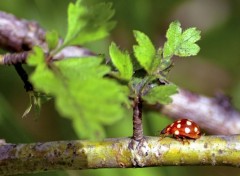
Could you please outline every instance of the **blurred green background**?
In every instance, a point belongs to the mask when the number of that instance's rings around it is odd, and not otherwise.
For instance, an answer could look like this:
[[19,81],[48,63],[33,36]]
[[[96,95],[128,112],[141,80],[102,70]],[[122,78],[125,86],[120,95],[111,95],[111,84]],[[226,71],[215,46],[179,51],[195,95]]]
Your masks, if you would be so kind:
[[[175,58],[176,62],[175,66],[169,75],[169,79],[181,87],[204,95],[213,96],[217,92],[223,92],[231,96],[234,104],[238,108],[240,108],[240,7],[240,1],[236,0],[229,1],[225,0],[194,0],[190,1],[184,0],[133,0],[129,1],[125,0],[105,0],[113,3],[113,6],[116,11],[115,19],[118,23],[109,38],[88,45],[87,47],[97,53],[102,53],[107,54],[109,43],[113,40],[123,49],[131,50],[134,43],[132,32],[134,29],[142,31],[150,36],[156,46],[162,46],[165,40],[165,33],[170,22],[177,19],[181,22],[183,29],[194,26],[202,31],[202,38],[199,43],[201,50],[198,56],[191,58],[181,59]],[[29,98],[23,87],[23,84],[17,74],[13,67],[5,66],[0,66],[0,137],[11,143],[40,142],[58,140],[65,140],[78,139],[71,127],[71,123],[65,119],[59,117],[58,113],[54,109],[54,105],[52,100],[43,106],[40,118],[36,120],[33,113],[23,119],[21,117],[29,103]],[[66,14],[68,3],[75,1],[65,0],[33,0],[3,1],[0,1],[0,10],[8,12],[13,14],[20,18],[24,18],[31,20],[38,21],[41,26],[47,30],[56,29],[63,38],[66,31],[67,18]],[[234,168],[224,167],[165,167],[159,168],[130,169],[110,169],[75,171],[65,171],[47,173],[33,174],[34,175],[59,175],[63,176],[67,175],[71,176],[82,175],[110,175],[114,176],[127,175],[151,175],[166,176],[171,175],[198,176],[206,174],[217,175],[240,175],[239,170]],[[155,113],[146,113],[144,119],[144,125],[145,135],[156,135],[158,130],[161,130],[170,120]],[[131,136],[132,131],[131,112],[129,112],[129,116],[125,117],[115,125],[106,128],[107,133],[107,137],[114,137]],[[92,4],[103,0],[91,0]]]

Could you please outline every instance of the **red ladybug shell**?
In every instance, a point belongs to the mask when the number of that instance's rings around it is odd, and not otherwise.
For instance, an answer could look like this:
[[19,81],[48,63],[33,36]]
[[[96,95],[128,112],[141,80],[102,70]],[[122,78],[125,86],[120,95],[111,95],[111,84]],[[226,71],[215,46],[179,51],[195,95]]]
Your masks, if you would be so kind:
[[183,138],[198,139],[201,135],[200,129],[198,125],[194,122],[192,120],[186,119],[181,119],[177,120],[169,125],[161,131],[161,134],[168,135],[172,135],[177,138]]

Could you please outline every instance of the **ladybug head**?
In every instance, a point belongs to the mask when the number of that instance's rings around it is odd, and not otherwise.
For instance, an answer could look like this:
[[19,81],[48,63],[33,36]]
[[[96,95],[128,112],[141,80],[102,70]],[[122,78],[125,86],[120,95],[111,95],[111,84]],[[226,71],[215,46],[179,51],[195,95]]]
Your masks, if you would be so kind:
[[161,134],[165,134],[166,132],[166,128],[165,128],[159,133]]

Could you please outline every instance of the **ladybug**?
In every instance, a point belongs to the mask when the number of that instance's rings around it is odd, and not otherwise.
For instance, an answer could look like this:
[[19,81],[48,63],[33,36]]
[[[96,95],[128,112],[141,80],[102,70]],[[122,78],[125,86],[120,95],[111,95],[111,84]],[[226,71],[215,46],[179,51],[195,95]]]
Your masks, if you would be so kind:
[[161,131],[161,134],[166,135],[174,135],[172,136],[178,139],[186,139],[184,138],[193,139],[197,139],[201,137],[201,134],[199,126],[194,122],[192,120],[186,119],[181,119],[177,120],[169,125]]

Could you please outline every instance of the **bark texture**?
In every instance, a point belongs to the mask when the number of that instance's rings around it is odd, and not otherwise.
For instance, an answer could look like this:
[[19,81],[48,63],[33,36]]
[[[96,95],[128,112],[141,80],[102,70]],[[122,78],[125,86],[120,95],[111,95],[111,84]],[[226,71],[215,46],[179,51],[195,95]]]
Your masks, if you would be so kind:
[[138,143],[133,144],[133,148],[129,148],[129,143],[132,143],[132,138],[122,138],[108,139],[101,141],[63,141],[42,143],[22,144],[0,144],[0,175],[6,175],[30,173],[57,170],[74,170],[100,168],[118,168],[164,166],[190,165],[215,166],[227,166],[240,167],[240,135],[234,135],[232,136],[203,136],[195,141],[189,139],[189,143],[184,143],[175,139],[167,137],[166,138],[154,137],[146,137],[139,147]]

